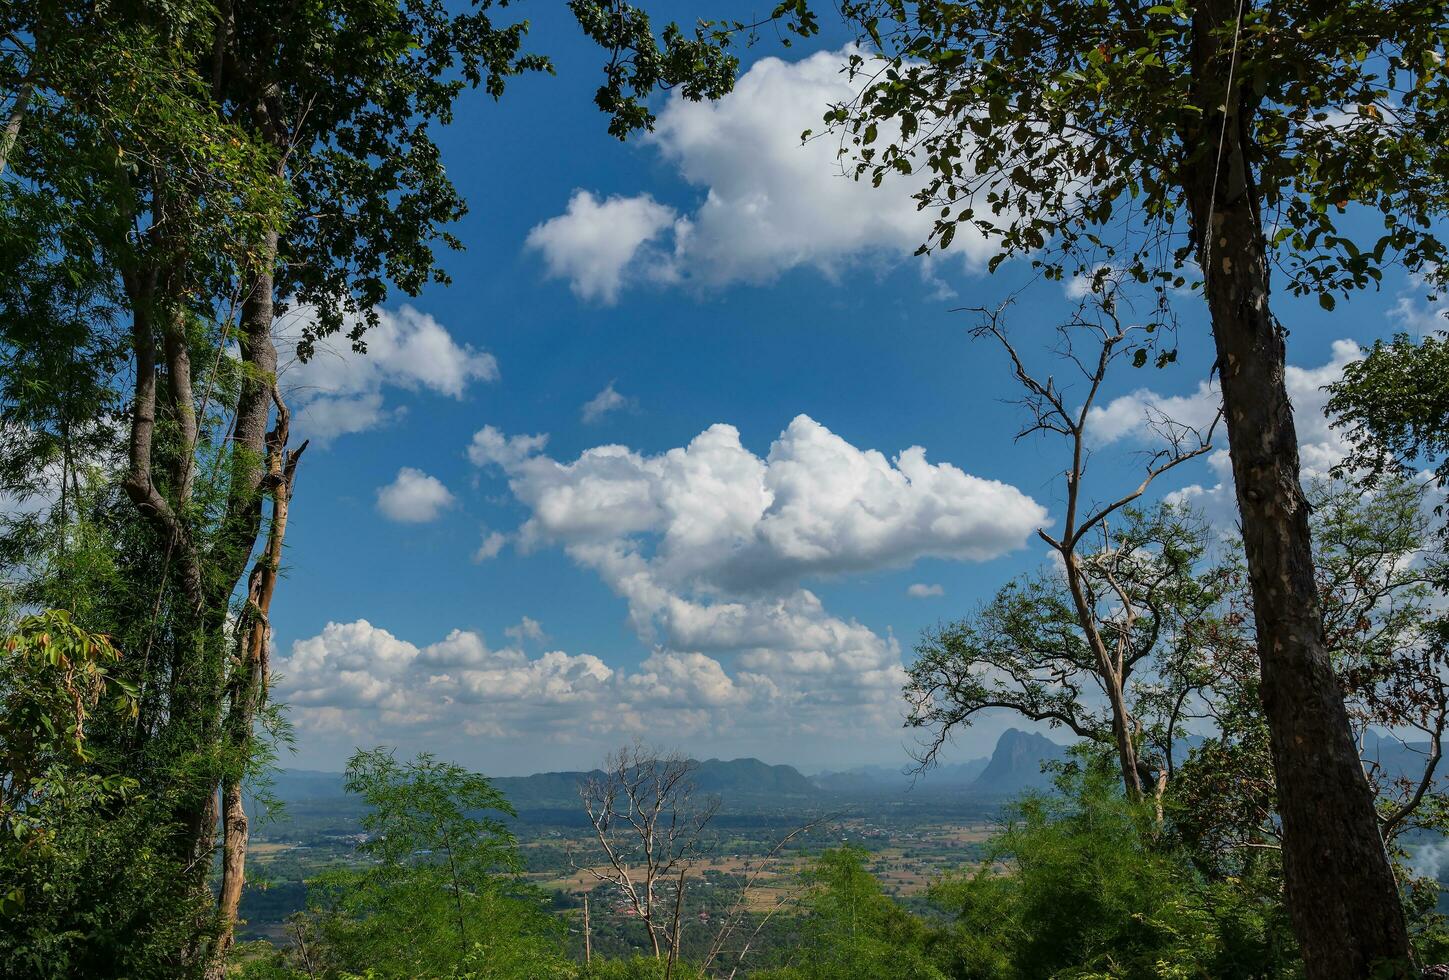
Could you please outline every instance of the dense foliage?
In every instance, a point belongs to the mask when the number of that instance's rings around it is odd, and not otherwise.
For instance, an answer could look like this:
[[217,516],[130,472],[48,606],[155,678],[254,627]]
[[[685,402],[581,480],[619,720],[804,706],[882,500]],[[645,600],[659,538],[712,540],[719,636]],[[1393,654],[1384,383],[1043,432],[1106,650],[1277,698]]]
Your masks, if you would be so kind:
[[573,967],[559,952],[557,923],[546,914],[546,901],[518,879],[519,863],[512,836],[498,818],[514,811],[486,778],[424,756],[404,764],[382,749],[355,754],[347,770],[347,790],[360,796],[370,808],[362,823],[368,838],[357,849],[362,865],[330,872],[316,882],[314,906],[296,921],[297,944],[287,957],[267,957],[245,970],[247,976],[295,976],[464,977],[493,978],[569,976]]
[[[346,0],[338,3],[68,2],[0,5],[0,85],[6,111],[0,149],[0,475],[0,615],[13,652],[31,629],[19,617],[42,609],[99,638],[106,684],[127,691],[131,716],[120,720],[91,710],[96,676],[82,660],[61,685],[74,702],[67,719],[36,699],[7,732],[7,827],[49,820],[42,810],[68,800],[67,830],[99,821],[99,842],[144,828],[129,846],[165,862],[156,901],[119,918],[141,939],[123,953],[110,929],[61,930],[66,942],[100,962],[127,963],[143,947],[152,958],[124,967],[131,975],[221,975],[246,874],[249,833],[243,785],[255,784],[288,728],[269,700],[270,604],[280,576],[287,512],[303,448],[289,444],[289,411],[278,385],[277,317],[289,308],[299,314],[295,353],[306,360],[320,338],[341,332],[360,351],[386,297],[445,280],[437,250],[462,247],[448,227],[467,210],[442,161],[436,135],[472,88],[498,99],[513,76],[550,70],[547,58],[525,49],[528,22],[491,0],[459,7],[434,0]],[[646,14],[626,5],[574,3],[582,31],[609,53],[600,100],[619,136],[652,123],[644,101],[660,86],[699,100],[727,92],[738,64],[727,48],[746,23],[655,30]],[[33,847],[6,844],[8,903],[37,908],[33,882],[44,882],[47,901],[86,901],[85,890]],[[76,733],[88,711],[88,749],[61,781],[33,730],[45,722]],[[7,659],[5,687],[23,691],[44,663],[22,655]],[[34,950],[60,941],[36,920],[35,933],[6,929],[7,940]],[[208,875],[219,852],[222,876],[215,896]],[[803,10],[792,16],[798,34],[814,30]]]

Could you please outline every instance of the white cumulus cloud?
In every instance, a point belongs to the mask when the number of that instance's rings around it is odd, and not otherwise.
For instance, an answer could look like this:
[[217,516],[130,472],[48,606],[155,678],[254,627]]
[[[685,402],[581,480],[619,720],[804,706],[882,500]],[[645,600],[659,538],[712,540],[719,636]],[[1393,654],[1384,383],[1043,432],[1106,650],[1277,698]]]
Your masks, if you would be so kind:
[[[294,425],[301,435],[324,444],[339,436],[369,430],[387,422],[402,410],[388,407],[384,393],[388,388],[430,392],[459,400],[473,382],[493,382],[500,376],[497,361],[491,354],[457,342],[436,319],[405,304],[395,311],[381,310],[378,324],[364,334],[366,353],[355,352],[345,335],[352,325],[345,325],[342,333],[320,341],[313,356],[305,363],[294,360],[280,370],[281,386],[290,403],[298,410]],[[289,348],[312,311],[303,306],[278,320],[278,340]]]
[[[531,657],[516,646],[494,649],[475,631],[455,629],[436,642],[421,647],[365,620],[327,624],[319,634],[297,641],[277,659],[278,695],[294,708],[293,719],[310,732],[346,739],[377,739],[381,728],[389,741],[418,741],[458,734],[525,741],[541,739],[587,743],[602,736],[698,731],[702,725],[729,726],[728,710],[770,695],[769,686],[747,675],[732,679],[718,662],[701,654],[654,653],[633,670],[615,670],[596,656],[553,650]],[[531,640],[543,637],[535,621],[524,619],[521,630]]]
[[924,556],[979,562],[1021,547],[1032,530],[1048,521],[1044,509],[1014,487],[968,474],[949,463],[931,463],[919,446],[894,456],[858,448],[806,416],[798,417],[780,434],[763,457],[745,449],[734,426],[713,425],[684,446],[651,456],[620,445],[597,446],[564,463],[543,454],[544,436],[509,437],[491,426],[477,432],[469,453],[476,464],[502,468],[514,497],[529,510],[517,537],[527,547],[561,546],[576,563],[596,573],[627,604],[629,624],[653,652],[638,670],[619,678],[633,711],[642,697],[675,710],[677,724],[750,726],[753,732],[816,733],[874,724],[884,734],[900,724],[901,649],[894,637],[830,612],[804,580],[907,565]]
[[913,598],[922,598],[939,597],[944,595],[944,590],[942,586],[938,584],[914,583],[907,588],[907,595]]
[[571,290],[582,299],[615,303],[626,275],[644,254],[658,256],[633,273],[667,280],[673,277],[671,258],[651,247],[679,222],[675,211],[645,194],[633,197],[614,196],[601,200],[586,190],[575,190],[564,213],[535,226],[527,236],[526,246],[541,253],[550,276],[568,280]]
[[[548,275],[566,279],[578,296],[611,304],[629,284],[691,282],[712,288],[735,282],[763,282],[796,267],[811,267],[831,277],[860,260],[883,256],[892,261],[910,256],[929,234],[935,213],[919,211],[911,195],[921,184],[901,177],[878,188],[843,174],[838,140],[828,135],[802,144],[802,131],[821,128],[822,115],[833,104],[850,99],[859,87],[842,71],[852,48],[789,61],[761,58],[740,78],[731,94],[718,101],[693,102],[676,95],[664,108],[648,141],[703,198],[698,207],[684,217],[645,194],[599,200],[587,191],[575,191],[564,213],[533,228],[527,245],[543,254]],[[953,247],[971,268],[988,259],[993,247],[972,229],[962,228]]]
[[494,427],[489,425],[476,432],[466,452],[467,457],[474,465],[481,466],[495,464],[506,467],[517,464],[540,450],[546,445],[548,438],[546,434],[507,437]]
[[587,651],[550,649],[541,623],[527,617],[503,631],[509,645],[495,649],[475,630],[455,629],[429,642],[415,642],[363,620],[330,624],[278,656],[279,691],[312,744],[446,745],[461,739],[484,739],[501,758],[526,746],[573,746],[572,752],[636,734],[682,745],[726,737],[752,746],[839,745],[842,739],[868,737],[886,744],[900,732],[902,649],[892,633],[831,612],[807,580],[908,565],[922,557],[982,561],[1021,547],[1047,514],[1013,486],[974,476],[913,446],[893,456],[854,445],[804,415],[791,422],[762,456],[746,449],[732,425],[713,425],[685,445],[652,455],[621,446],[595,446],[569,461],[549,458],[544,435],[510,436],[491,426],[478,430],[467,453],[476,465],[501,470],[527,517],[508,538],[527,548],[558,547],[620,597],[644,655],[624,662]]
[[650,457],[615,444],[592,448],[567,464],[525,451],[541,437],[506,438],[489,426],[475,435],[473,461],[499,464],[509,476],[514,495],[532,511],[521,531],[524,541],[562,543],[601,567],[641,554],[637,539],[648,536],[655,544],[648,562],[651,575],[676,586],[691,582],[727,592],[755,592],[805,577],[905,565],[924,556],[982,561],[1018,548],[1029,533],[1047,522],[1046,510],[1013,486],[969,474],[949,463],[930,463],[922,447],[908,447],[892,460],[879,451],[859,449],[807,416],[795,418],[761,458],[743,447],[736,427],[716,423],[683,447]]
[[426,523],[435,520],[455,502],[453,495],[440,480],[422,471],[409,467],[402,467],[393,481],[377,491],[377,506],[380,512],[390,520],[402,523]]

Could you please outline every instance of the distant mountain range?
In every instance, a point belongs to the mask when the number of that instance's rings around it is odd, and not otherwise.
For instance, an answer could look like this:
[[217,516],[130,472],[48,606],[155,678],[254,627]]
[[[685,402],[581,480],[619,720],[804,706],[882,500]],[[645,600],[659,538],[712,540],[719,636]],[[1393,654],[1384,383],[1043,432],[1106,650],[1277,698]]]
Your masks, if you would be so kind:
[[[847,797],[897,795],[908,790],[928,794],[1004,795],[1049,786],[1049,777],[1041,772],[1043,762],[1063,757],[1066,748],[1040,735],[1009,729],[1001,735],[991,756],[934,768],[919,776],[897,768],[871,765],[842,772],[824,772],[809,778],[790,765],[770,765],[753,758],[728,760],[710,759],[699,762],[694,779],[699,792],[720,795],[725,801],[818,800]],[[493,783],[518,809],[577,806],[579,782],[602,775],[600,770],[539,773],[522,777],[494,777]],[[346,797],[342,774],[290,769],[274,776],[273,793],[284,801],[307,801],[314,804]]]
[[[693,782],[699,792],[724,796],[810,797],[819,793],[819,788],[792,766],[784,765],[769,765],[753,757],[733,760],[708,759],[698,763]],[[518,808],[555,804],[575,805],[578,801],[577,787],[583,781],[604,775],[601,770],[542,773],[524,777],[497,777],[492,782]]]
[[[1064,757],[1067,748],[1040,735],[1009,729],[1000,736],[992,756],[935,768],[918,777],[896,768],[878,766],[862,767],[844,772],[825,772],[810,778],[790,765],[770,765],[753,758],[729,760],[711,759],[700,761],[694,778],[698,790],[730,799],[763,797],[808,799],[814,797],[895,794],[913,787],[922,792],[949,791],[993,795],[1008,794],[1050,786],[1050,777],[1041,772],[1042,763]],[[496,786],[519,808],[576,802],[579,782],[603,774],[597,770],[586,772],[559,772],[493,779]]]
[[1003,794],[1021,792],[1028,789],[1041,789],[1050,787],[1052,775],[1041,771],[1044,763],[1064,759],[1069,749],[1039,734],[1024,732],[1013,728],[1005,731],[999,738],[990,762],[971,785],[976,791]]
[[[989,803],[1035,789],[1050,789],[1052,774],[1042,772],[1043,763],[1063,759],[1068,748],[1042,735],[1010,728],[1000,736],[990,756],[938,767],[919,775],[894,767],[864,766],[845,771],[827,771],[808,777],[790,765],[770,765],[753,758],[728,760],[710,759],[699,762],[694,781],[702,793],[719,795],[727,809],[755,812],[778,807],[848,806],[854,801],[902,800],[904,793],[923,803]],[[345,794],[343,774],[291,769],[274,775],[272,791],[293,813],[356,818],[362,802]],[[519,811],[577,811],[580,781],[603,774],[597,770],[541,773],[523,777],[496,777],[493,781]],[[1365,741],[1365,761],[1379,765],[1382,778],[1405,776],[1416,780],[1423,771],[1426,746],[1410,745],[1370,732]],[[1184,741],[1184,755],[1192,745]]]

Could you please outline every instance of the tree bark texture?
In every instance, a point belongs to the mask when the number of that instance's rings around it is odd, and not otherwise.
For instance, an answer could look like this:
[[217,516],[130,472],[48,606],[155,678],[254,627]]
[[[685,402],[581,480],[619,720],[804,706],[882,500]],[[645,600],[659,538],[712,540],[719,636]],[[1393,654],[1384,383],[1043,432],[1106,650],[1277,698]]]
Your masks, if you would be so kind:
[[1251,165],[1250,98],[1242,79],[1232,80],[1237,57],[1223,46],[1231,39],[1237,7],[1228,0],[1209,0],[1196,11],[1194,60],[1204,111],[1198,144],[1207,146],[1202,159],[1189,164],[1187,180],[1215,343],[1247,566],[1252,590],[1261,670],[1263,707],[1269,728],[1283,838],[1283,866],[1289,910],[1310,980],[1360,980],[1379,968],[1407,976],[1411,954],[1398,889],[1380,834],[1373,796],[1364,774],[1326,643],[1315,576],[1307,502],[1301,487],[1297,436],[1285,380],[1285,331],[1269,311],[1269,266]]

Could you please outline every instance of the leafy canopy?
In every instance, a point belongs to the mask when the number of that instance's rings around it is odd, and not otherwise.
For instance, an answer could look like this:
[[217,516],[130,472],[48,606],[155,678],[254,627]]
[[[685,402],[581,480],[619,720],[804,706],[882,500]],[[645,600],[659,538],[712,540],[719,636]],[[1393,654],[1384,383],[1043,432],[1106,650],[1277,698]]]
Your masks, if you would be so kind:
[[[1249,184],[1280,269],[1295,293],[1318,292],[1331,307],[1333,294],[1371,285],[1391,258],[1428,273],[1446,254],[1433,222],[1445,210],[1449,87],[1445,58],[1449,35],[1441,4],[1432,2],[1252,3],[1211,5],[1063,0],[856,0],[843,8],[875,51],[855,55],[852,68],[864,81],[860,97],[829,112],[826,124],[843,128],[859,174],[880,182],[891,173],[923,175],[917,202],[937,214],[930,247],[946,248],[963,225],[1001,243],[999,260],[1029,253],[1049,277],[1088,271],[1105,261],[1162,290],[1185,282],[1201,230],[1190,227],[1189,192],[1215,173],[1223,125],[1240,126],[1252,171]],[[1194,70],[1195,49],[1219,52],[1205,72]]]
[[346,788],[370,806],[362,824],[367,835],[357,852],[368,861],[360,867],[328,872],[317,881],[317,902],[298,925],[317,955],[325,960],[327,976],[370,971],[380,977],[547,977],[569,973],[555,924],[545,911],[544,900],[518,878],[521,867],[514,839],[503,820],[514,815],[513,808],[487,778],[424,754],[402,763],[387,749],[356,752],[346,769]]

